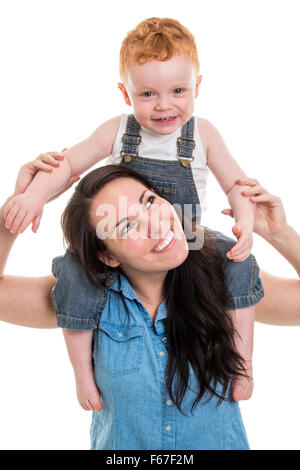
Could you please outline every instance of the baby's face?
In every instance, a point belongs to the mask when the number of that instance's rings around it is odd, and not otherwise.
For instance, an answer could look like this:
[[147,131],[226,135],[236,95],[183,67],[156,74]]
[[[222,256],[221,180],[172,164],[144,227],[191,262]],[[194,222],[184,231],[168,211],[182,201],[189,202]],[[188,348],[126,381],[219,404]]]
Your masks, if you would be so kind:
[[193,114],[194,104],[194,100],[198,94],[198,89],[201,82],[202,76],[196,77],[194,66],[190,59],[182,55],[178,55],[167,61],[162,61],[152,60],[142,65],[137,64],[131,65],[128,71],[128,77],[126,85],[119,84],[125,100],[127,104],[133,106],[134,114],[140,125],[159,134],[171,134],[186,123]]

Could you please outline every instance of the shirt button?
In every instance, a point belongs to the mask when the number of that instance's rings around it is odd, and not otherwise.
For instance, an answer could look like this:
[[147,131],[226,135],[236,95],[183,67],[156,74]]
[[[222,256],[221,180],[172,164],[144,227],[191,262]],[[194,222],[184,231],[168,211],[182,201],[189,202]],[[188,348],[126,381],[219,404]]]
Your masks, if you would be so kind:
[[165,354],[162,350],[159,354],[160,356],[164,356]]
[[172,405],[172,401],[171,400],[167,400],[166,403],[169,407],[170,406]]
[[164,342],[168,341],[167,340],[167,337],[163,337],[162,340]]
[[120,337],[122,336],[122,333],[118,333],[117,336]]
[[167,425],[169,426],[165,426],[167,427],[165,428],[168,432],[171,431],[171,426]]

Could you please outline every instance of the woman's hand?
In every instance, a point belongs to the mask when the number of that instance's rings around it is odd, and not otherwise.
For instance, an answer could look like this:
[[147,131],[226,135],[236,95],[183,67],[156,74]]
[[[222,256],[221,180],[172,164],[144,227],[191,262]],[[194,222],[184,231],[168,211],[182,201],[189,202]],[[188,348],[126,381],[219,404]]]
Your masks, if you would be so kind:
[[[40,155],[34,160],[23,165],[20,169],[16,181],[14,193],[12,197],[24,193],[25,191],[32,181],[36,173],[40,170],[47,172],[51,172],[53,167],[59,167],[59,161],[64,159],[63,152],[68,148],[64,148],[61,152],[48,152]],[[71,177],[65,189],[61,192],[57,194],[46,202],[49,202],[57,198],[61,194],[72,186],[72,184],[80,179],[80,177],[76,175]]]
[[[237,180],[236,184],[249,186],[251,189],[244,191],[241,193],[244,197],[248,197],[250,201],[256,204],[255,218],[254,223],[254,232],[267,239],[269,237],[275,236],[281,233],[287,226],[287,222],[282,202],[280,198],[270,194],[266,189],[262,187],[256,179],[248,178]],[[226,209],[222,210],[222,214],[233,216],[231,209]]]
[[[63,152],[68,149],[63,149],[61,153],[57,152],[50,152],[39,155],[36,159],[23,165],[20,169],[16,181],[14,193],[10,198],[4,210],[4,217],[6,221],[6,228],[10,230],[13,234],[17,230],[21,233],[25,228],[25,221],[27,224],[25,217],[28,212],[28,206],[24,200],[24,210],[22,210],[22,203],[21,199],[25,197],[25,191],[32,181],[36,173],[41,170],[47,172],[52,172],[53,167],[59,167],[59,161],[63,160],[64,158]],[[42,214],[42,210],[43,204],[38,201],[33,201],[33,205],[35,206],[35,216],[32,221],[32,228],[33,232],[36,232],[39,225]],[[56,199],[61,194],[72,186],[74,182],[78,181],[81,177],[77,176],[72,176],[69,180],[64,190],[54,196],[46,202]]]

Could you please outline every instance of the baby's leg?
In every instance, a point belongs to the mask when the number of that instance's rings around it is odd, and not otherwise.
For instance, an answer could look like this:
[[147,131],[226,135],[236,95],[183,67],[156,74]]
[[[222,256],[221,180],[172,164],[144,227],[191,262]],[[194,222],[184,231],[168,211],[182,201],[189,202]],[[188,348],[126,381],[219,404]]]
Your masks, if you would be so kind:
[[92,344],[93,330],[83,331],[63,329],[63,333],[65,338],[69,355],[74,371],[76,383],[77,397],[80,404],[85,410],[101,411],[102,407],[100,399],[100,394],[94,379],[92,357]]
[[246,400],[251,397],[253,390],[252,365],[253,341],[254,327],[255,307],[246,307],[248,308],[239,309],[231,311],[235,330],[236,330],[235,337],[235,344],[237,349],[243,360],[246,373],[248,377],[238,377],[233,380],[232,393],[234,401]]

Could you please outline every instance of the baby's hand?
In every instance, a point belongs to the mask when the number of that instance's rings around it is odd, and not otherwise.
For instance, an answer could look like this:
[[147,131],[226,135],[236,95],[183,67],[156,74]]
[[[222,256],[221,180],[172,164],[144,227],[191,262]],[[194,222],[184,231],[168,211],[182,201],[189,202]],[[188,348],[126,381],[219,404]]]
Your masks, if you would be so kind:
[[28,226],[32,221],[32,230],[35,232],[39,224],[40,219],[42,214],[43,208],[45,202],[38,194],[32,193],[25,193],[16,196],[10,200],[5,208],[4,213],[4,219],[6,220],[5,227],[10,230],[11,233],[22,233]]
[[[14,194],[9,200],[4,210],[4,218],[6,222],[5,226],[14,234],[17,230],[19,234],[24,231],[32,221],[32,231],[36,232],[39,225],[43,209],[45,203],[39,195],[31,193],[25,193],[25,191],[32,181],[36,173],[39,171],[51,172],[54,167],[59,167],[59,161],[64,159],[63,151],[68,149],[63,149],[61,153],[55,152],[50,152],[40,155],[34,160],[25,164],[20,168],[15,187]],[[75,175],[70,178],[65,188],[46,202],[53,200],[63,192],[71,187],[73,183],[79,180],[79,176]]]
[[233,234],[235,235],[238,241],[228,253],[227,251],[227,257],[232,260],[236,262],[240,262],[246,260],[248,257],[252,248],[253,238],[252,231],[247,223],[240,221],[235,224],[232,229]]

